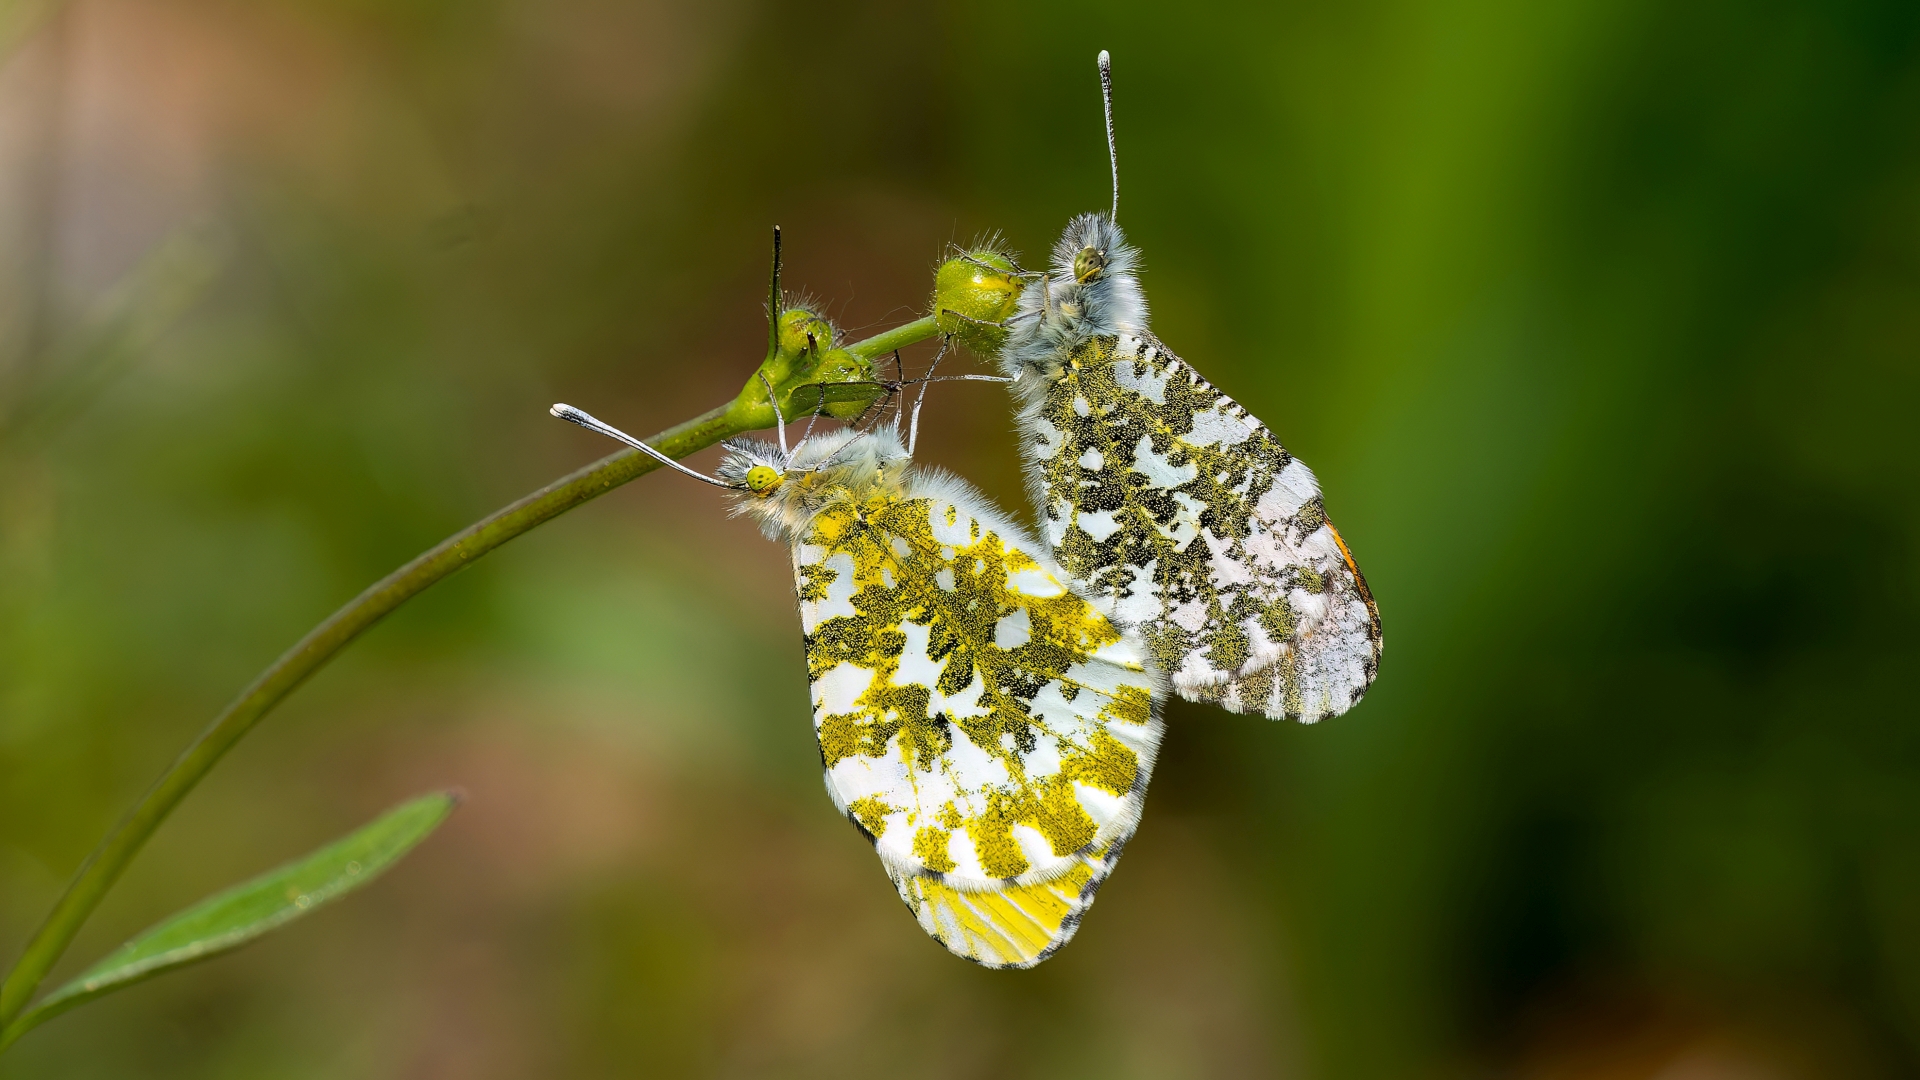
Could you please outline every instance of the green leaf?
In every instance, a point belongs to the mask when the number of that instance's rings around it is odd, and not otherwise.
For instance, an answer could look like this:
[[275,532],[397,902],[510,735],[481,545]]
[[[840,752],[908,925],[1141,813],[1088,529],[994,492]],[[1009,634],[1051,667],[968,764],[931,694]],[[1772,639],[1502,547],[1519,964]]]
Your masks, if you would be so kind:
[[51,1017],[142,980],[229,951],[301,917],[370,882],[427,837],[447,818],[459,801],[453,793],[433,793],[404,803],[352,834],[295,861],[204,900],[140,934],[70,982],[52,992],[0,1034],[0,1048]]

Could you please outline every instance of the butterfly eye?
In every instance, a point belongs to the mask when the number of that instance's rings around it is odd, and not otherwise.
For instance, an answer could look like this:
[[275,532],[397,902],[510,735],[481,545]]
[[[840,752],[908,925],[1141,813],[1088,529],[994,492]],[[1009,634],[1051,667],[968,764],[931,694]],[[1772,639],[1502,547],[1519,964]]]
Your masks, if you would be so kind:
[[784,478],[781,473],[766,465],[755,465],[746,472],[744,482],[749,491],[757,495],[765,495],[781,484]]
[[1073,268],[1075,278],[1078,283],[1085,284],[1097,279],[1101,276],[1107,265],[1107,259],[1104,253],[1092,247],[1085,247],[1075,257]]

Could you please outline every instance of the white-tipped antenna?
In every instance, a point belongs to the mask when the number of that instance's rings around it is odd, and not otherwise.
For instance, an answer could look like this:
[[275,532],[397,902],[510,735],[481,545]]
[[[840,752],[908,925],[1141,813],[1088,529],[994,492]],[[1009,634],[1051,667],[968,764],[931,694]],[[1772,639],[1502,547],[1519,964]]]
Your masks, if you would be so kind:
[[551,415],[570,422],[626,444],[654,458],[663,464],[693,478],[712,485],[732,490],[734,486],[690,469],[643,442],[570,405],[559,403],[550,407]]
[[1117,215],[1119,188],[1116,141],[1113,114],[1111,60],[1109,52],[1103,49],[1097,57],[1102,90],[1106,129],[1112,175],[1112,208],[1109,219],[1117,224]]

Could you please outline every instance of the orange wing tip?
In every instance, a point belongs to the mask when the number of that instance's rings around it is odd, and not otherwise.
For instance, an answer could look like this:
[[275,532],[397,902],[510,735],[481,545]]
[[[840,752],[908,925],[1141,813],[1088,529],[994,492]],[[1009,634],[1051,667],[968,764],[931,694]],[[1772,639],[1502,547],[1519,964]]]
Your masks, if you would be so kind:
[[1354,580],[1359,593],[1369,608],[1373,625],[1373,635],[1377,648],[1383,648],[1383,636],[1381,630],[1379,613],[1376,601],[1350,549],[1337,529],[1328,521],[1325,525],[1335,541]]

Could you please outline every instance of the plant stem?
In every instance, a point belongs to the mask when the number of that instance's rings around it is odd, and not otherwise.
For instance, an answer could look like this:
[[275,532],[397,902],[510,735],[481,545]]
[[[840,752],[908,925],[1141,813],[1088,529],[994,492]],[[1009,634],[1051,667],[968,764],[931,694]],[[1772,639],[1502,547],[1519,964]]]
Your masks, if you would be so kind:
[[[577,471],[458,532],[372,586],[316,627],[257,677],[177,759],[86,860],[0,986],[0,1028],[21,1014],[35,990],[111,887],[162,822],[213,766],[273,708],[366,629],[419,593],[506,542],[567,511],[660,467],[656,460],[636,450],[623,450]],[[644,440],[676,460],[750,429],[734,418],[742,414],[738,399]],[[851,352],[870,360],[938,334],[932,318],[923,318],[847,347]]]
[[849,346],[848,350],[868,360],[872,360],[901,348],[932,338],[939,333],[934,317],[929,316],[900,326]]

